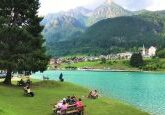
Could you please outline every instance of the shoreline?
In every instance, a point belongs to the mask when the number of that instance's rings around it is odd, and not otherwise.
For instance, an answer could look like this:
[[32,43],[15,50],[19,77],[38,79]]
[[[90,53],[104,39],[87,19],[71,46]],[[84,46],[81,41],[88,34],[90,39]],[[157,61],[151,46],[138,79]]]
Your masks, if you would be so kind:
[[126,70],[112,69],[78,69],[76,70],[83,71],[88,71],[101,72],[141,72],[143,71],[137,70]]
[[76,71],[85,71],[98,72],[136,72],[149,73],[160,73],[164,74],[165,72],[165,71],[148,71],[134,70],[122,70],[114,69],[110,70],[102,69],[81,69]]
[[[39,88],[34,88],[36,92],[39,92],[37,97],[36,95],[35,99],[36,97],[37,99],[31,101],[35,101],[35,103],[37,103],[41,104],[40,101],[37,101],[44,95],[45,95],[42,100],[46,101],[46,105],[52,103],[52,98],[54,97],[50,95],[53,95],[60,94],[60,96],[57,95],[58,98],[54,100],[53,98],[53,101],[57,102],[56,101],[60,98],[66,96],[66,94],[72,94],[73,92],[71,89],[75,88],[74,94],[75,94],[81,97],[83,95],[89,92],[90,89],[88,88],[83,87],[83,86],[68,82],[62,84],[54,81],[50,81],[34,80],[33,78],[34,82],[34,86],[37,85],[37,87],[41,87]],[[119,110],[123,112],[123,115],[126,115],[135,113],[135,115],[149,115],[149,112],[148,112],[137,107],[131,104],[125,102],[118,99],[110,98],[104,96],[95,101],[96,104],[93,105],[93,101],[87,100],[89,99],[84,99],[84,103],[87,105],[86,112],[87,112],[92,115],[99,115],[97,112],[101,111],[105,113],[105,115],[109,115],[109,113],[116,113],[113,115],[118,115],[120,114]],[[20,89],[16,87],[11,89],[7,87],[4,88],[7,88],[3,90],[7,91],[8,92],[4,92],[8,95],[14,95],[15,100],[11,99],[13,102],[14,104],[20,97],[17,96]],[[20,101],[18,105],[21,107],[23,107],[22,111],[21,111],[22,113],[27,112],[25,108],[27,108],[27,105],[23,103],[20,103],[23,101]],[[43,110],[39,108],[40,114],[44,109],[44,113],[50,113],[51,111],[50,107],[46,108],[44,106]],[[38,115],[38,109],[33,108],[31,112],[29,113]],[[95,108],[100,107],[98,106],[103,106],[106,102],[107,106],[107,107],[100,108],[99,110],[96,110],[92,107],[95,106]],[[2,94],[1,99],[3,100],[7,99],[5,95],[4,97]],[[8,110],[7,109],[3,111],[11,111],[13,114],[13,111],[16,109],[12,109]],[[2,107],[5,107],[6,105],[2,103]],[[45,94],[44,90],[47,90],[46,95]],[[46,98],[49,93],[49,97],[48,99]],[[59,91],[61,90],[64,90],[64,92]],[[81,92],[79,92],[79,89],[81,89]],[[8,98],[14,98],[12,97],[14,96],[10,97]],[[21,98],[22,99],[24,99],[24,97]],[[15,113],[17,114],[17,110]],[[29,101],[28,99],[27,104]],[[35,107],[37,107],[36,104]],[[69,88],[70,90],[67,89]],[[66,92],[68,93],[63,93]],[[42,96],[40,96],[41,94]],[[30,102],[29,104],[31,104]],[[31,106],[33,106],[32,104]],[[58,86],[60,87],[57,87]],[[17,97],[19,98],[16,98]],[[16,107],[17,109],[17,106]],[[111,108],[113,109],[110,109]]]
[[136,70],[127,70],[113,69],[81,69],[77,68],[79,69],[49,69],[45,71],[83,71],[96,72],[136,72],[149,73],[160,73],[164,74],[165,72],[165,71],[150,71]]
[[[103,94],[101,94],[103,98],[106,98],[112,100],[110,99],[115,100],[124,104],[129,105],[135,108],[144,112],[146,112],[150,114],[152,114],[154,113],[150,110],[145,109],[139,106],[137,106],[128,102],[128,101],[113,97],[107,96]],[[81,70],[62,70],[63,71],[78,71],[82,72],[80,71],[84,72],[83,71],[98,72],[98,69],[93,69],[95,70],[91,69],[85,70],[87,69],[83,70],[85,69]],[[71,82],[67,81],[67,82],[77,86],[79,86],[89,90],[91,90],[91,88],[90,87],[86,87],[82,85],[74,83],[75,82]],[[103,70],[101,70],[101,72],[106,72]],[[114,72],[112,71],[105,71],[108,72]],[[140,72],[145,72],[143,71],[137,71]],[[120,72],[118,71],[113,71],[116,72]],[[57,70],[60,71],[61,71],[61,70]],[[123,71],[126,72],[128,71]],[[55,71],[57,71],[56,69]],[[132,72],[134,72],[133,70]],[[145,73],[147,73],[146,71]]]

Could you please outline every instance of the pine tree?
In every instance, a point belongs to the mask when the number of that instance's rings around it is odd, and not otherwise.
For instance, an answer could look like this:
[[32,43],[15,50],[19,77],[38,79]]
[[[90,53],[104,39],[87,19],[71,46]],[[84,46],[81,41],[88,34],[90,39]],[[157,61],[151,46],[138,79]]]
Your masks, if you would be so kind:
[[139,67],[143,66],[144,63],[143,58],[141,54],[142,53],[135,53],[133,54],[132,55],[130,61],[130,65],[134,67]]
[[48,62],[49,58],[45,53],[45,48],[43,45],[44,41],[41,34],[43,27],[39,25],[42,18],[41,18],[37,15],[39,7],[40,7],[39,0],[2,0],[0,6],[0,22],[1,20],[0,27],[0,69],[3,70],[7,70],[7,75],[4,82],[6,84],[11,84],[11,76],[12,72],[24,72],[29,73],[39,71],[44,71],[47,67]]

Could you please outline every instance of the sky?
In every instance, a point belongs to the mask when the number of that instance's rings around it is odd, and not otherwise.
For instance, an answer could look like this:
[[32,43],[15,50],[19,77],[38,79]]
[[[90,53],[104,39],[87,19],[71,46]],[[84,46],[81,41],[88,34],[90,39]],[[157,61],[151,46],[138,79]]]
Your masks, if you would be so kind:
[[[41,6],[39,10],[39,15],[41,15],[43,16],[50,13],[56,13],[62,11],[66,11],[70,9],[73,9],[77,7],[82,6],[86,8],[93,9],[95,8],[104,2],[106,1],[104,0],[40,0]],[[114,0],[112,1],[118,4],[124,8],[132,11],[136,11],[138,10],[145,9],[153,11],[160,10],[165,10],[165,0]]]

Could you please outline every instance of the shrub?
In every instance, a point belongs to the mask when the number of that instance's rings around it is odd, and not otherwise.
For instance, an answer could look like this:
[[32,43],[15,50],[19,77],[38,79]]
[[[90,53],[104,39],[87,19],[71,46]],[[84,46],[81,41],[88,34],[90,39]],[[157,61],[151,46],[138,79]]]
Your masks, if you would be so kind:
[[154,65],[147,65],[143,67],[143,70],[150,71],[154,71],[158,69],[157,65],[153,64]]
[[138,67],[143,66],[144,63],[143,58],[141,54],[142,53],[134,53],[131,57],[130,61],[130,65],[134,67]]
[[157,52],[157,56],[160,58],[165,58],[165,49],[164,49],[162,50],[161,50]]

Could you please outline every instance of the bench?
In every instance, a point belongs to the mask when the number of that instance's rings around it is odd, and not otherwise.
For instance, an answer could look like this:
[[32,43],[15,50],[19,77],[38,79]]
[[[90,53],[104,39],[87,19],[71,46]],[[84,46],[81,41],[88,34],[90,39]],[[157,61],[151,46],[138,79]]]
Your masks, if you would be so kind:
[[[79,115],[84,115],[84,106],[81,108],[76,107],[75,103],[74,105],[69,105],[66,111],[64,111],[60,114],[57,115],[77,115],[79,112],[80,114]],[[53,108],[54,113],[57,114],[57,108]]]

